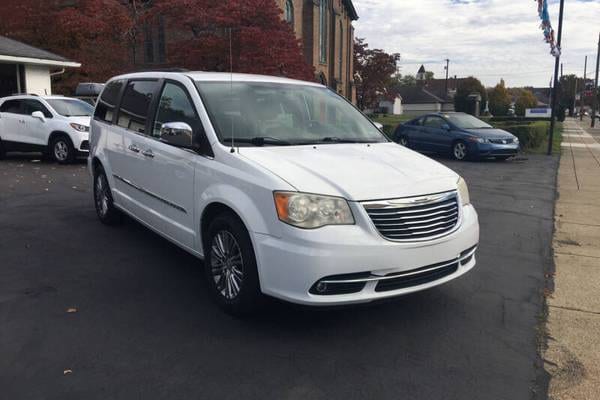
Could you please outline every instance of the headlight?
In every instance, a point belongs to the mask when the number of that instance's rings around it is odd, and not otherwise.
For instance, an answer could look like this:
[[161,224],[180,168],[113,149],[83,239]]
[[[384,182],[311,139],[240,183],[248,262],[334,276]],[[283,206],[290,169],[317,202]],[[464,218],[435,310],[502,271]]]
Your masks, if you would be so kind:
[[89,131],[89,127],[87,126],[75,123],[70,123],[70,126],[74,129],[80,132],[87,132]]
[[345,199],[337,197],[324,196],[294,192],[275,192],[274,197],[277,213],[280,220],[291,225],[302,228],[310,229],[322,227],[328,225],[351,225],[355,223],[350,207]]
[[486,139],[478,137],[470,136],[471,137],[467,137],[467,140],[474,142],[481,143],[487,143],[488,141],[488,139]]
[[470,204],[470,199],[468,187],[465,181],[462,177],[460,177],[457,184],[458,188],[458,192],[463,206]]
[[518,138],[518,137],[515,136],[513,140],[515,144],[519,144],[520,142]]

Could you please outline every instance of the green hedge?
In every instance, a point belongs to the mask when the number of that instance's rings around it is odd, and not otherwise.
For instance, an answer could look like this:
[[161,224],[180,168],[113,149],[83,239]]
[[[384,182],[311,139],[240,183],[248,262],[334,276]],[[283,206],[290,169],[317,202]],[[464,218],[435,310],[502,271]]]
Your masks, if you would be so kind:
[[539,147],[547,138],[549,127],[549,123],[544,121],[538,121],[533,123],[516,125],[502,124],[495,124],[497,128],[506,130],[507,131],[518,137],[522,147],[526,149],[531,149]]

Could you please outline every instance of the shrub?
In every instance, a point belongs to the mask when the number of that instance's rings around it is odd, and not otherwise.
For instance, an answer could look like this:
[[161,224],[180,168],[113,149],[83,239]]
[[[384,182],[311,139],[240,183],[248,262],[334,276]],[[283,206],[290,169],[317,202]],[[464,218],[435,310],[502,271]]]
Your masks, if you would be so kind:
[[526,124],[500,126],[497,128],[503,129],[518,137],[522,147],[526,149],[538,148],[545,140],[548,134],[549,124],[543,121],[540,121]]

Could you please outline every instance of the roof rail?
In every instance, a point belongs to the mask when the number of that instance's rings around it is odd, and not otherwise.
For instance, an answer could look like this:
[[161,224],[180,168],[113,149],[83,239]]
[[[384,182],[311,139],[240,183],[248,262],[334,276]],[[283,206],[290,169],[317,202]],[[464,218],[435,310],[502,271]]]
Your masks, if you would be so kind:
[[174,67],[169,67],[167,68],[149,68],[145,69],[143,68],[138,70],[137,72],[178,72],[182,73],[186,72],[190,72],[190,70],[184,68]]
[[13,96],[28,96],[41,97],[37,94],[33,93],[14,93],[10,95]]

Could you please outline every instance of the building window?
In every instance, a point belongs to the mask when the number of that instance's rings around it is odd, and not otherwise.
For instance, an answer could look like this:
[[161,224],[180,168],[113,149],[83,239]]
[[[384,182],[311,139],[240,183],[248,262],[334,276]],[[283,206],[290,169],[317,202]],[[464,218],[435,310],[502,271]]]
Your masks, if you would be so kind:
[[320,63],[327,63],[328,37],[328,22],[329,4],[329,0],[321,0],[320,3],[319,31]]
[[154,46],[152,34],[152,27],[150,23],[146,23],[144,26],[144,59],[145,63],[154,63]]
[[166,51],[165,28],[165,22],[163,16],[159,16],[158,19],[158,61],[163,64],[166,60]]
[[294,8],[293,1],[291,0],[286,0],[285,7],[285,18],[286,22],[287,22],[293,26],[294,24]]
[[164,16],[159,16],[157,20],[154,23],[149,21],[144,24],[144,62],[148,64],[159,63],[164,63],[166,59],[165,27]]
[[340,21],[339,26],[340,29],[339,34],[339,61],[338,59],[339,67],[339,80],[342,81],[343,67],[343,54],[344,42],[343,25],[342,21]]

